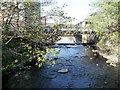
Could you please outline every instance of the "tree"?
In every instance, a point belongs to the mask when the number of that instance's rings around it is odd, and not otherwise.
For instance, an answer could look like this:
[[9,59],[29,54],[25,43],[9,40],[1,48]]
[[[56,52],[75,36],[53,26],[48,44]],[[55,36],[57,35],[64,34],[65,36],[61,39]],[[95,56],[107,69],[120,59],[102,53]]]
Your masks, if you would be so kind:
[[[45,61],[47,59],[45,55],[50,49],[48,51],[48,48],[44,46],[45,44],[53,42],[56,40],[57,40],[57,36],[53,37],[52,36],[51,34],[47,34],[47,32],[43,32],[43,31],[40,24],[41,20],[40,15],[40,3],[38,2],[1,2],[0,5],[0,12],[1,18],[0,16],[1,21],[2,35],[2,56],[3,61],[2,64],[3,68],[2,69],[4,70],[12,68],[12,66],[17,64],[19,63],[23,63],[27,61],[32,60],[34,64],[36,63],[40,68]],[[54,31],[50,31],[48,33],[52,32]],[[54,32],[56,32],[55,30]]]
[[61,24],[67,24],[65,23],[70,22],[75,18],[73,18],[69,16],[67,16],[67,14],[64,10],[64,8],[68,5],[64,4],[62,5],[64,6],[58,7],[60,6],[56,6],[52,7],[50,11],[46,11],[46,16],[50,17],[48,18],[50,19],[54,19],[54,23]]
[[93,21],[92,22],[92,23],[94,27],[93,28],[94,30],[100,33],[107,31],[105,30],[109,30],[111,29],[106,29],[109,27],[113,25],[114,26],[118,24],[118,16],[119,18],[118,14],[119,16],[118,12],[118,8],[119,4],[118,4],[117,0],[116,1],[114,0],[110,1],[112,2],[101,1],[97,1],[91,4],[91,6],[92,6],[98,11],[94,13],[88,18]]
[[117,54],[118,51],[115,51],[119,49],[115,49],[118,47],[118,42],[119,30],[118,26],[119,26],[118,20],[119,14],[120,16],[118,8],[120,4],[119,2],[116,1],[118,0],[111,0],[110,2],[103,0],[105,1],[100,1],[98,0],[94,2],[90,5],[95,9],[96,9],[96,12],[92,13],[88,18],[92,23],[92,30],[94,30],[100,38],[101,39],[99,43],[98,44],[98,45],[103,47],[104,48],[108,49],[112,52],[110,53],[115,53],[113,52],[114,50]]

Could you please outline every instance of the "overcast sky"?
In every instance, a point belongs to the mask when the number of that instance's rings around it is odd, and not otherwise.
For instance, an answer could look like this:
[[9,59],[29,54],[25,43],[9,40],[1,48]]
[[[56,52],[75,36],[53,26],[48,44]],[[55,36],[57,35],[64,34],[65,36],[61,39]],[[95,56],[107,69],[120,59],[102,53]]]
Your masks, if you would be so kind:
[[[69,13],[68,14],[68,16],[75,17],[77,20],[72,23],[74,24],[78,23],[86,18],[91,11],[92,13],[91,9],[92,8],[88,5],[92,2],[96,0],[55,0],[57,1],[57,5],[60,6],[62,6],[65,2],[68,6],[65,8],[65,12]],[[45,8],[47,8],[46,6]]]

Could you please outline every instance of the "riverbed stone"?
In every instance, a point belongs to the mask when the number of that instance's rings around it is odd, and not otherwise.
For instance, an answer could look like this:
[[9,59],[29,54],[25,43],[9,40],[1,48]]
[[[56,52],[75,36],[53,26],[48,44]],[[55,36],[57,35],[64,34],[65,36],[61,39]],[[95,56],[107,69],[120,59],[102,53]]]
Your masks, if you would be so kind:
[[84,58],[88,56],[80,56],[80,58]]
[[80,57],[78,56],[74,56],[74,58]]
[[94,52],[94,56],[97,56],[96,52],[95,54]]
[[63,73],[68,73],[68,69],[66,68],[64,68],[57,71],[59,73],[65,74]]
[[96,64],[96,66],[99,66],[99,64]]
[[91,60],[94,58],[90,57]]
[[106,85],[109,83],[106,81],[103,83]]

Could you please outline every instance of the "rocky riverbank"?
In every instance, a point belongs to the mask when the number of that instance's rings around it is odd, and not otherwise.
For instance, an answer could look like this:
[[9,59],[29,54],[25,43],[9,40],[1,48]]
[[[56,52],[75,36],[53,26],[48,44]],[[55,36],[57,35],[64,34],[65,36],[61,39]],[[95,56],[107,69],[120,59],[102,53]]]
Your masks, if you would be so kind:
[[[94,45],[96,46],[92,47],[93,50],[91,51],[98,54],[104,58],[106,59],[106,63],[114,67],[115,67],[120,64],[119,58],[118,57],[118,53],[112,53],[111,51],[107,51],[106,49],[99,46],[100,45]],[[117,51],[117,50],[116,49],[116,51]]]
[[101,49],[103,48],[99,48],[99,50],[97,52],[102,56],[108,60],[105,62],[115,67],[116,66],[120,63],[119,58],[118,60],[118,55],[116,54],[108,54],[104,52],[105,51]]

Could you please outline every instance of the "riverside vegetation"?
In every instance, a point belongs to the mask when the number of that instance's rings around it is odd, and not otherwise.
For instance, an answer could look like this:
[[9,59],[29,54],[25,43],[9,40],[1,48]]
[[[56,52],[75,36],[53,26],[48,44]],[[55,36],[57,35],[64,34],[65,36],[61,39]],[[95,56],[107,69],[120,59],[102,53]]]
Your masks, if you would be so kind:
[[[2,66],[1,70],[3,71],[3,77],[5,73],[6,74],[10,75],[11,74],[14,72],[11,73],[11,70],[16,71],[12,69],[15,68],[16,68],[27,63],[34,66],[35,65],[39,67],[39,68],[43,66],[43,63],[47,60],[51,60],[51,63],[55,64],[55,61],[51,59],[53,58],[48,58],[46,57],[46,53],[50,53],[51,49],[52,48],[48,48],[47,45],[52,43],[59,39],[60,39],[57,34],[54,35],[54,38],[52,32],[56,33],[57,32],[57,30],[45,31],[43,27],[41,26],[40,17],[40,11],[38,7],[40,7],[40,3],[36,2],[1,2],[0,5],[1,9],[0,11],[1,19],[0,21],[2,29],[2,38],[1,43],[2,41]],[[55,51],[55,49],[52,53],[54,57],[55,57],[58,52]],[[34,13],[31,13],[32,12]]]
[[120,40],[119,42],[119,34],[120,36],[119,30],[120,32],[119,27],[119,23],[118,23],[120,15],[119,6],[120,6],[120,2],[119,2],[116,0],[111,0],[110,2],[104,1],[100,1],[98,0],[90,4],[91,8],[92,6],[94,10],[95,9],[96,12],[92,13],[89,17],[88,15],[88,21],[89,19],[92,23],[90,28],[94,31],[95,31],[95,32],[100,39],[100,40],[96,45],[102,52],[106,53],[106,56],[105,57],[112,55],[112,57],[114,56],[116,58],[111,58],[110,56],[108,59],[108,63],[116,63],[120,62],[118,59],[119,57],[120,59],[120,55],[118,49]]

